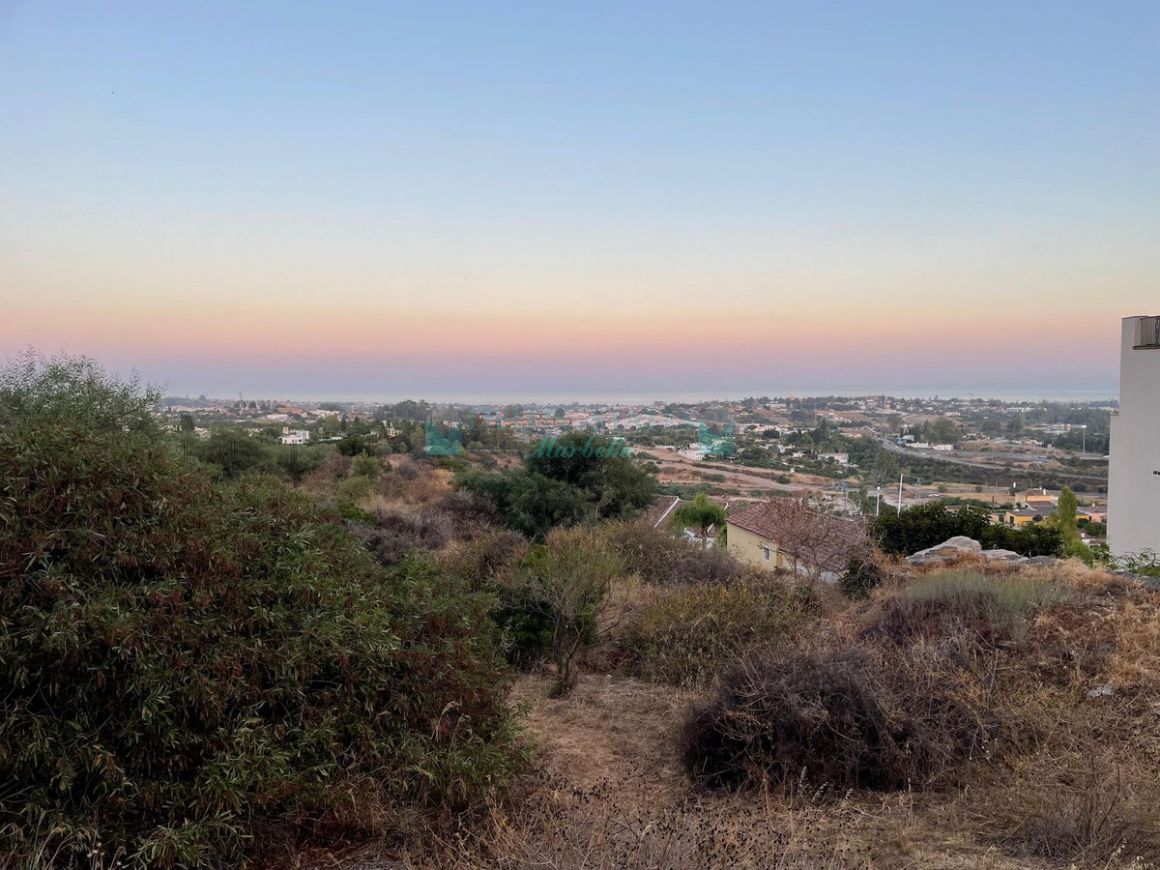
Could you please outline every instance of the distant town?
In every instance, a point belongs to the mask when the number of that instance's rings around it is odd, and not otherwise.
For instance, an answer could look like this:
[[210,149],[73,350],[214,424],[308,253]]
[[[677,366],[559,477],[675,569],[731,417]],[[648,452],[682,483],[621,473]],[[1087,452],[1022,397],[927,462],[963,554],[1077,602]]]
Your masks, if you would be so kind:
[[654,464],[663,495],[690,498],[699,490],[732,505],[780,496],[813,494],[837,514],[875,514],[884,506],[905,507],[941,500],[951,505],[975,505],[992,511],[995,521],[1016,525],[1038,522],[1050,513],[1042,499],[1068,485],[1079,497],[1082,525],[1102,534],[1107,495],[1109,422],[1118,402],[1015,402],[978,398],[901,398],[885,396],[758,397],[697,403],[439,404],[412,399],[392,404],[361,402],[312,402],[273,399],[164,397],[159,407],[169,424],[204,439],[216,428],[232,428],[268,442],[304,448],[329,442],[371,447],[379,454],[432,452],[428,440],[454,445],[453,453],[494,466],[511,464],[541,441],[578,431],[618,437],[640,458]]

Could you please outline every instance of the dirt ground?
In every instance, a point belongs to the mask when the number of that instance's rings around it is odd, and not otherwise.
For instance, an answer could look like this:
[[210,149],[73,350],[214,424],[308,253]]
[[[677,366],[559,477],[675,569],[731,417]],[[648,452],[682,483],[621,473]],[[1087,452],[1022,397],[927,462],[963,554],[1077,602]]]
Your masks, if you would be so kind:
[[523,714],[536,771],[518,805],[494,808],[481,830],[411,850],[371,845],[300,866],[365,870],[462,867],[565,870],[631,868],[944,868],[1042,868],[1054,865],[1007,856],[996,843],[971,832],[972,804],[986,798],[963,792],[919,795],[913,793],[822,795],[783,791],[713,796],[692,788],[684,776],[678,754],[680,725],[693,696],[678,690],[615,675],[586,674],[568,699],[550,699],[548,676],[522,676],[513,690],[512,702]]

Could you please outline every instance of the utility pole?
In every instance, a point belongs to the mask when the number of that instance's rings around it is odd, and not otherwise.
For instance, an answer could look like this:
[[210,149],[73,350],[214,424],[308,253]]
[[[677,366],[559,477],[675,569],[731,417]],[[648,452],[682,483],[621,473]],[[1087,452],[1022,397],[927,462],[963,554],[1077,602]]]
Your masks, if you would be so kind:
[[904,472],[900,471],[900,475],[898,495],[898,512],[901,513],[902,507],[903,476]]

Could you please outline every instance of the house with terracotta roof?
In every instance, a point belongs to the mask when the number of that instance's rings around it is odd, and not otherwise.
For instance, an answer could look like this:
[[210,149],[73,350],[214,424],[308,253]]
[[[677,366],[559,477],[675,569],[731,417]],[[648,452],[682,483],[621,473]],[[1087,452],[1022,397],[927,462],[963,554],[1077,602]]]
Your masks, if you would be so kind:
[[866,529],[863,523],[818,510],[796,499],[772,499],[729,516],[727,520],[727,546],[730,553],[742,561],[771,571],[785,570],[828,582],[835,582],[846,572],[850,559],[865,554],[869,547]]

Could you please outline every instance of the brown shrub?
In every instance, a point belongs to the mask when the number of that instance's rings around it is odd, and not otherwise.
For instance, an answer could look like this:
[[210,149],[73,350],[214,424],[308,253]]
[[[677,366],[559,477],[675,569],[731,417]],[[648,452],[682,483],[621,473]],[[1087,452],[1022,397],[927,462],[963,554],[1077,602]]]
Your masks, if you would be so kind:
[[638,521],[609,522],[602,526],[602,534],[610,547],[624,560],[628,570],[638,575],[643,582],[661,586],[678,586],[702,583],[728,583],[753,574],[754,570],[744,565],[720,547],[704,548],[664,529],[657,529]]
[[516,532],[500,529],[486,529],[473,538],[446,552],[441,559],[442,566],[451,573],[466,580],[472,589],[478,589],[506,581],[513,576],[529,545],[527,539]]
[[474,532],[478,526],[495,523],[496,519],[496,513],[494,507],[490,502],[464,490],[452,490],[439,499],[438,505],[441,510],[455,518],[458,525]]
[[425,511],[413,514],[406,514],[399,511],[379,509],[373,512],[374,525],[355,523],[350,524],[351,531],[375,556],[381,564],[390,566],[399,563],[413,550],[437,551],[446,545],[454,533],[455,524],[451,516],[440,511]]
[[630,668],[635,674],[649,680],[683,686],[700,686],[714,673],[754,644],[787,638],[800,629],[810,608],[811,599],[800,594],[803,588],[777,577],[726,584],[704,584],[656,589],[648,601],[636,609],[620,643],[620,648],[629,656]]
[[425,460],[412,457],[392,457],[392,471],[382,476],[377,482],[375,488],[377,494],[388,501],[401,502],[409,504],[424,504],[440,499],[451,491],[450,472],[436,467]]
[[722,677],[708,701],[694,708],[683,729],[682,752],[686,769],[697,782],[717,788],[797,781],[835,788],[857,787],[882,790],[929,787],[941,782],[985,750],[998,725],[992,711],[928,666],[938,655],[913,664],[898,654],[888,658],[855,648],[831,652],[779,655],[771,649],[750,655]]

